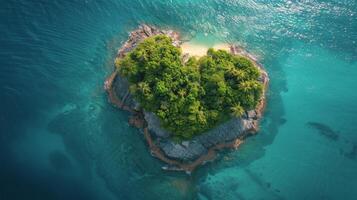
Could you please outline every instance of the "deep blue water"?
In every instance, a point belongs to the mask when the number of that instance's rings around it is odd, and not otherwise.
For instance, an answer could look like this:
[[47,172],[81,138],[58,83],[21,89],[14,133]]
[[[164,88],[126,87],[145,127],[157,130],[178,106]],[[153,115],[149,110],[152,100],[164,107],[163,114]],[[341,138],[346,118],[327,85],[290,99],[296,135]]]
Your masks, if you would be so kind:
[[[219,199],[357,199],[357,2],[353,0],[336,1],[332,0],[289,1],[277,0],[172,0],[168,1],[152,0],[32,0],[1,0],[0,8],[0,199],[42,199],[46,200],[63,199]],[[151,156],[139,131],[127,124],[128,114],[117,110],[108,104],[103,88],[103,81],[113,68],[113,59],[117,49],[126,39],[129,32],[143,22],[179,30],[186,37],[198,37],[208,44],[213,39],[240,44],[256,55],[267,69],[271,78],[267,108],[260,133],[256,136],[249,138],[240,150],[222,152],[217,160],[202,167],[191,175],[161,171],[162,163]]]

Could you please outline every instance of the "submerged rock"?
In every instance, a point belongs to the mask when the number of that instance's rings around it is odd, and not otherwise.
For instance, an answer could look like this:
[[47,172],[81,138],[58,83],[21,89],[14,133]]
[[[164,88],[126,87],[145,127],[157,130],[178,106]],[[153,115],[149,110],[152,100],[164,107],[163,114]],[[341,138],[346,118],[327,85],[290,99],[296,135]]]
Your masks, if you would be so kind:
[[338,133],[333,130],[328,126],[322,123],[316,122],[308,122],[307,125],[312,128],[316,129],[321,135],[326,137],[327,138],[331,140],[337,141],[339,137]]

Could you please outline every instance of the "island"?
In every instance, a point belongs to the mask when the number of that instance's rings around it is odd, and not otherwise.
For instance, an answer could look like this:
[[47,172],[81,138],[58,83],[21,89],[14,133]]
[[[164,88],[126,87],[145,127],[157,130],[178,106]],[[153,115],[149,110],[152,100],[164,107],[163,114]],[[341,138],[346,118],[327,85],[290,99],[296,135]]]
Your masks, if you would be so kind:
[[129,38],[119,50],[115,62],[115,70],[105,81],[104,87],[112,104],[131,113],[129,120],[130,124],[141,129],[152,155],[166,163],[163,169],[170,170],[181,170],[190,173],[198,166],[214,159],[218,150],[226,148],[238,148],[245,138],[256,133],[259,128],[259,121],[265,106],[266,90],[269,80],[267,73],[252,55],[237,45],[223,45],[221,49],[208,48],[205,55],[192,53],[194,50],[180,40],[180,34],[172,30],[163,30],[147,25],[140,25],[138,29],[131,32]]

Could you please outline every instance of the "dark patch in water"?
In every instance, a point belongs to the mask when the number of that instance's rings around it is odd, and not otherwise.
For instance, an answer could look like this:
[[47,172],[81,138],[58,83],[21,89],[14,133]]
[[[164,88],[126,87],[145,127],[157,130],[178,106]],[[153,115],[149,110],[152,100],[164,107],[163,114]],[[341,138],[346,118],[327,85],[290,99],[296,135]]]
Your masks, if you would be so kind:
[[271,183],[267,182],[266,185],[267,188],[270,188],[271,187]]
[[84,182],[73,177],[68,176],[49,170],[38,169],[30,164],[26,164],[26,163],[19,165],[16,158],[12,157],[9,149],[3,148],[0,144],[0,200],[23,200],[25,199],[32,200],[36,199],[41,200],[62,200],[66,199],[85,200],[90,200],[101,199],[101,195],[97,193],[89,186]]
[[310,127],[316,129],[322,135],[331,140],[336,141],[339,139],[339,135],[337,133],[339,132],[336,132],[333,130],[328,126],[322,123],[314,122],[307,122],[309,123],[305,123]]
[[66,147],[66,152],[72,156],[76,160],[81,164],[82,173],[87,177],[91,176],[90,165],[91,167],[91,160],[86,144],[87,140],[86,133],[95,129],[91,126],[95,124],[87,122],[85,117],[87,114],[83,112],[79,109],[75,109],[68,112],[59,114],[51,121],[49,122],[48,126],[48,130],[53,133],[60,135],[63,139],[64,143]]
[[48,157],[50,163],[54,169],[58,170],[62,170],[69,169],[71,167],[71,163],[67,156],[63,153],[59,151],[54,151],[50,153]]
[[344,153],[344,156],[350,159],[355,159],[357,155],[357,144],[352,144],[352,146],[351,150],[346,153]]
[[339,149],[339,154],[342,156],[344,156],[344,152],[343,149]]
[[277,199],[284,199],[284,198],[277,194],[269,188],[271,188],[271,183],[267,182],[266,182],[260,177],[261,175],[256,174],[251,171],[252,170],[246,169],[245,170],[245,171],[249,177],[250,177],[252,181],[262,188],[263,190],[267,192],[267,193],[272,195],[272,198]]
[[282,125],[286,123],[288,121],[284,118],[281,118],[279,121],[280,125]]

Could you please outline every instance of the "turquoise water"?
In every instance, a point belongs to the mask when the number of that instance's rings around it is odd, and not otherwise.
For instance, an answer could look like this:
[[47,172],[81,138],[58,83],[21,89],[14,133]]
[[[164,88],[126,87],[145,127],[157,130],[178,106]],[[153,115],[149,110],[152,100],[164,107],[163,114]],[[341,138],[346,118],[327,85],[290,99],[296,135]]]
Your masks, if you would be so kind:
[[[1,3],[0,14],[0,199],[203,199],[355,199],[357,195],[357,92],[357,1],[316,1],[289,1],[261,0],[235,1],[221,0],[209,1],[201,0],[161,1],[157,0],[51,1],[8,0]],[[248,139],[238,151],[226,151],[221,153],[216,161],[202,167],[191,175],[161,171],[162,163],[150,155],[140,132],[127,124],[128,114],[109,106],[103,87],[103,81],[113,68],[113,61],[117,48],[126,40],[128,33],[143,22],[179,30],[185,38],[198,37],[200,41],[210,44],[212,39],[240,44],[257,56],[267,69],[271,78],[268,97],[268,104],[260,133]]]

